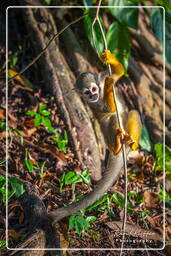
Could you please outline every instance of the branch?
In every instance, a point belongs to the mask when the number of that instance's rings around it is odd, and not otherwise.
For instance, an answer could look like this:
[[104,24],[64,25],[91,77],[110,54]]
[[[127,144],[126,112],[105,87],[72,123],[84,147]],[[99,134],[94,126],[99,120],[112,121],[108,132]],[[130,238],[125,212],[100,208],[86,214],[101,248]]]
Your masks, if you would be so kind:
[[[24,68],[18,73],[8,80],[8,82],[10,82],[16,78],[18,76],[22,74],[36,62],[46,51],[50,45],[55,39],[59,37],[59,35],[63,33],[67,28],[76,23],[85,17],[88,14],[85,14],[75,20],[71,22],[68,24],[56,34],[51,38],[46,46],[32,61]],[[6,72],[7,74],[7,71]]]

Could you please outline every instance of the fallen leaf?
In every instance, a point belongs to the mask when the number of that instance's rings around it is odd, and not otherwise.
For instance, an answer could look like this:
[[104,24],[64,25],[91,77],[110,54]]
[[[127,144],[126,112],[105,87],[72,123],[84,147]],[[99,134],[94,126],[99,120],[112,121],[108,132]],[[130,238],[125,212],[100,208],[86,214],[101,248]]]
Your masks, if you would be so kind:
[[[12,77],[18,74],[17,73],[17,72],[11,69],[10,69],[7,71],[9,76]],[[22,77],[18,75],[18,76],[15,77],[15,81],[16,80],[19,82],[23,85],[24,85],[24,81]]]
[[[69,242],[66,240],[65,239],[63,235],[63,234],[60,233],[60,248],[67,248],[69,247]],[[66,254],[66,250],[64,249],[63,252],[65,256]]]
[[5,114],[5,110],[1,109],[0,110],[0,119],[5,120],[6,118]]
[[154,193],[149,191],[145,191],[144,193],[144,197],[145,199],[144,203],[146,207],[155,208],[157,205],[159,200],[157,196],[158,195]]
[[34,117],[33,119],[25,120],[24,125],[25,126],[29,128],[35,127],[34,126]]
[[8,231],[8,236],[13,239],[17,239],[16,240],[20,238],[21,236],[22,235],[18,233],[14,230],[10,229]]
[[[167,251],[167,256],[171,256],[171,243],[170,245],[166,245],[165,248],[166,253]],[[171,241],[170,240],[170,242],[171,242]]]

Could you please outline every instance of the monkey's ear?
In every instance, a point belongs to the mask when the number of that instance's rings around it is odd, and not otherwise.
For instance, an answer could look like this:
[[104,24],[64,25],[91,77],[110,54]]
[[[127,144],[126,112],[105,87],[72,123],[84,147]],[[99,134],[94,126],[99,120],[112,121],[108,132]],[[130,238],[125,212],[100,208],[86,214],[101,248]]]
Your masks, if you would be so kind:
[[82,95],[82,91],[77,88],[72,88],[72,90],[76,92],[80,95]]

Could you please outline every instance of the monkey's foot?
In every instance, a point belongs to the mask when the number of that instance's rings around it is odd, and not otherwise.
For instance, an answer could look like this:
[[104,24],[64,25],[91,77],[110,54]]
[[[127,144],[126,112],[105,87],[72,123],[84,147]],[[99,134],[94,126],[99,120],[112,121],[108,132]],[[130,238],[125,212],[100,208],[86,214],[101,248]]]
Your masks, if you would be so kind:
[[112,150],[115,155],[119,153],[121,151],[123,144],[124,144],[128,145],[132,150],[135,142],[128,133],[123,130],[124,129],[118,128],[117,131],[117,133],[115,137],[115,142],[113,147]]
[[121,151],[124,140],[125,135],[125,131],[120,128],[117,129],[117,135],[116,133],[114,145],[112,149],[112,151],[115,155],[119,153]]
[[116,58],[109,50],[105,50],[99,57],[101,61],[105,64],[118,64],[119,62]]
[[130,146],[131,150],[135,142],[127,132],[125,132],[124,137],[124,142],[125,144]]

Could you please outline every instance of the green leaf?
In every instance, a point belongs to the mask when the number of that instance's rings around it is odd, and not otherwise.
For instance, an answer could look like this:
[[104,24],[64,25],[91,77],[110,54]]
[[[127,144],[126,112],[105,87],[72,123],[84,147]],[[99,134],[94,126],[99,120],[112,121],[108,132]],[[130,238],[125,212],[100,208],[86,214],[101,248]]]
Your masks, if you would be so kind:
[[91,181],[89,173],[86,172],[88,171],[83,171],[81,175],[80,173],[81,178],[83,179],[84,183],[89,184],[90,184]]
[[150,19],[150,25],[153,32],[156,37],[160,42],[162,45],[163,43],[163,9],[159,8],[154,8],[152,11]]
[[171,65],[171,10],[167,10],[165,13],[166,17],[165,28],[165,53],[167,62]]
[[98,211],[99,209],[99,205],[105,202],[106,202],[106,201],[108,197],[107,193],[106,195],[104,195],[98,200],[93,204],[86,208],[86,211],[90,211],[95,210],[98,206]]
[[42,104],[41,106],[40,104],[39,111],[43,116],[47,116],[51,114],[50,112],[46,110],[47,106],[47,104]]
[[[98,53],[99,54],[103,52],[104,46],[104,42],[102,36],[101,31],[97,22],[95,23],[93,31],[94,31],[94,41],[93,43],[92,27],[91,28],[94,19],[95,17],[95,11],[92,9],[91,9],[87,12],[89,13],[84,19],[84,23],[87,34],[87,35],[92,46]],[[99,18],[103,28],[104,27],[103,22],[101,18],[100,16]]]
[[86,219],[81,216],[76,216],[76,221],[80,223],[83,229],[84,230],[88,230],[90,227],[89,223]]
[[75,225],[75,216],[71,216],[70,218],[69,216],[69,230],[73,229],[73,228]]
[[126,72],[128,65],[128,59],[130,54],[131,44],[131,39],[129,30],[119,22],[113,22],[110,26],[107,32],[106,37],[108,48],[119,60],[123,65]]
[[30,160],[26,159],[25,160],[25,164],[26,166],[29,171],[29,172],[33,172],[34,168],[33,165]]
[[0,121],[0,131],[4,131],[6,128],[6,122],[4,121]]
[[29,171],[29,172],[33,172],[34,168],[33,164],[31,162],[28,158],[28,153],[27,148],[25,152],[25,157],[24,161],[26,166]]
[[86,8],[90,6],[93,6],[92,0],[83,0],[83,3]]
[[64,183],[67,184],[72,184],[77,183],[82,181],[81,177],[77,174],[75,172],[69,171],[71,172],[66,173],[64,179]]
[[168,203],[171,203],[171,198],[169,194],[162,188],[160,188],[160,193],[158,194],[158,198],[162,201],[164,201]]
[[90,216],[86,218],[86,221],[89,223],[95,222],[97,218],[94,216]]
[[151,152],[151,144],[148,131],[145,125],[142,126],[142,131],[140,139],[140,142],[139,143],[142,148],[143,149],[149,152]]
[[10,56],[9,57],[9,65],[11,69],[15,68],[16,65],[18,61],[18,53],[17,52],[15,53]]
[[[0,241],[0,249],[6,249],[6,247],[7,245],[5,240],[1,240],[3,241]],[[3,256],[3,253],[2,254]]]
[[27,111],[26,114],[32,116],[34,116],[38,114],[34,111]]
[[[135,29],[138,29],[138,17],[139,9],[137,8],[120,8],[114,7],[116,8],[109,8],[111,14],[119,20],[117,21],[119,21],[125,25],[129,26]],[[136,5],[137,3],[137,1],[121,0],[109,0],[108,3],[109,6],[127,6]]]
[[51,129],[52,126],[51,123],[50,119],[45,117],[42,117],[42,123],[45,124],[43,125],[49,129],[47,130]]
[[83,228],[80,222],[76,221],[75,222],[75,228],[78,235],[81,235],[83,231]]
[[[171,174],[171,148],[170,148],[166,145],[164,145],[160,143],[156,143],[154,147],[154,148],[156,155],[157,160],[156,162],[157,166],[158,166],[162,169],[163,169],[163,165],[165,164],[166,174]],[[164,158],[164,152],[165,154],[165,159]],[[164,163],[164,159],[165,161]]]
[[2,202],[4,203],[6,199],[6,180],[4,176],[0,176],[0,193],[2,197]]
[[118,193],[117,192],[113,194],[112,197],[113,201],[119,206],[122,208],[123,208],[125,204],[125,200],[124,200],[123,196],[122,196]]
[[43,0],[47,5],[51,5],[51,0]]
[[55,128],[51,127],[47,129],[49,130],[48,131],[56,135],[58,134],[58,133]]
[[37,127],[41,124],[42,120],[42,118],[37,112],[35,116],[34,123],[35,127]]
[[50,112],[46,110],[42,110],[41,113],[43,116],[49,116],[51,113]]
[[23,183],[18,179],[15,177],[11,177],[10,179],[9,177],[9,182],[11,186],[15,193],[14,193],[17,198],[24,194],[25,191]]

